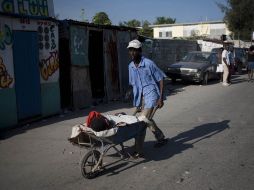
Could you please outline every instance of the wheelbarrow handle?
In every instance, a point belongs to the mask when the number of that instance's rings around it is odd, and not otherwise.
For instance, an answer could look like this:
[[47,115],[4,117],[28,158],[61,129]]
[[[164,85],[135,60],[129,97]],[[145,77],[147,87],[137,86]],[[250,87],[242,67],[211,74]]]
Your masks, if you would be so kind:
[[[152,119],[155,113],[159,107],[160,106],[156,106],[156,108],[155,106],[149,118],[147,119]],[[142,110],[138,107],[137,106],[133,114],[135,117],[137,113],[141,111]]]

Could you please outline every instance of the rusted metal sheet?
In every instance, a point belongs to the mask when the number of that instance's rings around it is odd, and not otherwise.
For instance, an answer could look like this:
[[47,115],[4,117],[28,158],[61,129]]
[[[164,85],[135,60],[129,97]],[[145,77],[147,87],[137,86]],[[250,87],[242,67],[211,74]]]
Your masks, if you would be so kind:
[[138,37],[137,32],[131,31],[130,32],[130,36],[131,40],[139,38]]
[[107,99],[110,100],[115,100],[120,98],[120,91],[119,72],[118,52],[117,43],[117,31],[115,30],[105,30],[103,31],[104,39],[104,57],[105,73],[106,85]]
[[71,82],[72,96],[72,104],[74,109],[78,109],[90,106],[91,104],[92,106],[92,96],[90,82],[89,69],[88,67],[72,66],[71,69],[71,78],[72,84]]
[[[99,26],[68,20],[63,23],[63,31],[61,31],[62,37],[65,40],[69,57],[67,63],[65,67],[66,72],[70,73],[70,88],[66,89],[70,91],[70,102],[66,104],[75,109],[86,107],[92,105],[93,101],[97,101],[98,99],[107,101],[120,99],[128,87],[128,65],[129,61],[128,54],[126,47],[129,41],[137,36],[136,30],[129,28]],[[78,53],[78,57],[73,60],[73,53]],[[86,45],[82,46],[80,42],[85,42]],[[76,33],[71,29],[79,29]],[[67,84],[63,81],[62,81],[63,86]],[[68,76],[63,79],[68,80]],[[82,35],[85,35],[84,39]],[[80,40],[74,40],[76,39],[82,39]]]
[[128,72],[128,65],[130,62],[130,58],[129,58],[127,46],[129,41],[131,40],[131,36],[130,32],[126,31],[119,31],[117,34],[117,43],[118,51],[119,69],[120,87],[120,92],[122,96],[126,93],[127,90],[129,85]]

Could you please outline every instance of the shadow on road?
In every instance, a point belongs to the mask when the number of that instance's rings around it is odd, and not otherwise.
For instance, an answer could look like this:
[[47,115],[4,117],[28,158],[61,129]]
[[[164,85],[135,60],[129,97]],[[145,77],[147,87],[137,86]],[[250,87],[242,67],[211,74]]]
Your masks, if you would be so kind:
[[[194,147],[194,144],[211,137],[221,132],[226,129],[229,129],[229,120],[226,120],[221,122],[215,123],[211,123],[205,124],[195,127],[192,129],[188,131],[183,132],[174,137],[170,139],[168,144],[160,149],[152,149],[155,151],[149,151],[147,157],[147,159],[158,161],[162,160],[167,159],[177,154],[179,154],[188,149]],[[150,143],[149,141],[149,146],[151,147]]]
[[235,84],[245,82],[247,81],[247,78],[242,78],[241,75],[233,75],[232,74],[231,79],[232,84]]
[[225,129],[229,129],[229,120],[225,120],[217,123],[211,123],[205,124],[195,127],[192,129],[181,133],[174,137],[169,140],[168,144],[160,148],[153,148],[154,142],[148,141],[150,142],[145,142],[145,159],[122,161],[117,161],[110,167],[108,167],[99,174],[101,175],[106,175],[110,176],[119,174],[121,172],[136,166],[140,164],[152,161],[159,161],[171,158],[175,155],[180,154],[188,149],[193,148],[195,144],[206,139],[210,138],[215,135],[225,130]]
[[189,83],[180,81],[176,81],[175,83],[172,83],[170,79],[166,79],[164,82],[164,94],[166,97],[175,95],[184,91],[185,91],[185,87],[189,85]]
[[50,116],[45,118],[41,118],[36,120],[27,121],[23,123],[20,123],[12,128],[8,129],[9,128],[2,130],[0,128],[0,140],[8,139],[9,138],[17,135],[22,134],[32,129],[43,127],[48,125],[55,124],[60,122],[67,121],[74,119],[81,118],[79,123],[72,122],[74,123],[69,126],[73,126],[82,122],[83,123],[88,115],[90,111],[94,111],[101,112],[101,113],[108,112],[120,109],[129,109],[133,108],[132,104],[129,102],[115,101],[113,102],[107,103],[103,103],[97,106],[89,107],[84,109],[73,111],[68,111],[60,113],[56,115]]
[[[17,124],[19,125],[14,126],[11,128],[4,129],[0,129],[0,140],[8,139],[9,138],[17,135],[22,134],[29,130],[42,127],[48,125],[55,124],[59,122],[67,121],[73,119],[79,118],[83,118],[82,122],[84,122],[90,111],[95,111],[103,113],[108,112],[114,111],[120,109],[129,109],[133,108],[132,101],[131,97],[128,99],[123,101],[121,100],[117,101],[113,101],[106,103],[100,103],[99,105],[73,111],[67,111],[51,116],[44,118],[34,119]],[[185,90],[184,88],[186,85],[181,84],[173,86],[172,85],[170,80],[165,80],[165,96],[169,96],[174,95],[181,92]],[[130,113],[126,112],[126,113],[131,115],[132,113],[130,109]],[[75,124],[79,124],[77,123],[73,123],[73,127]]]

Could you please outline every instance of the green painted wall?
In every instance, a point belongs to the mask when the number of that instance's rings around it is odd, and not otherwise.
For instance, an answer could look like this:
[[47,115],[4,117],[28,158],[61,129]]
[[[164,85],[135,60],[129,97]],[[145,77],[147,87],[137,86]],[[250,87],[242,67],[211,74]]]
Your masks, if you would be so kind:
[[[1,89],[0,92],[0,130],[5,128],[9,128],[18,124],[17,115],[16,101],[15,90],[14,88],[10,89]],[[42,117],[47,116],[53,115],[59,113],[61,108],[60,103],[60,94],[59,83],[48,83],[46,84],[41,84],[41,90],[42,106],[41,114]]]
[[14,88],[11,88],[7,89],[1,89],[0,92],[0,129],[3,129],[8,127],[13,126],[17,124],[17,116],[16,101],[15,90]]
[[70,30],[71,40],[70,38],[71,48],[71,64],[76,65],[87,66],[89,65],[88,56],[88,33],[86,28],[81,26],[71,26]]
[[46,84],[41,84],[41,88],[42,108],[42,117],[47,116],[59,113],[61,108],[60,103],[60,94],[59,83],[44,83]]

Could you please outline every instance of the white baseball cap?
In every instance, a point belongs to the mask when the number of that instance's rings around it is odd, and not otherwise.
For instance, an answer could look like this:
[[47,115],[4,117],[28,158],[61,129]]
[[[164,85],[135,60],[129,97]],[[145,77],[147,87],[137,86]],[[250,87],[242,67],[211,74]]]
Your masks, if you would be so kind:
[[128,48],[133,48],[138,49],[142,47],[142,45],[140,41],[136,40],[131,40],[133,41],[130,41],[127,47]]

